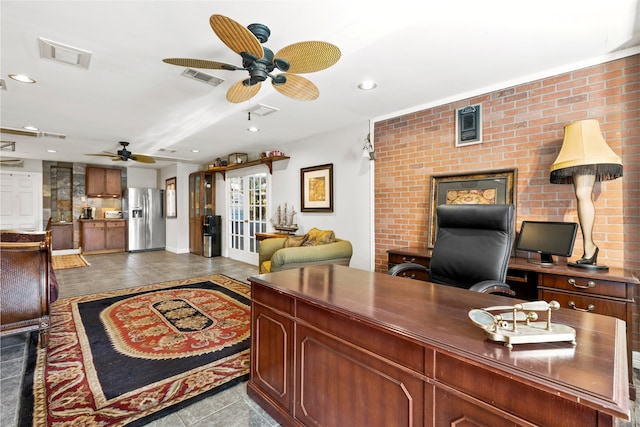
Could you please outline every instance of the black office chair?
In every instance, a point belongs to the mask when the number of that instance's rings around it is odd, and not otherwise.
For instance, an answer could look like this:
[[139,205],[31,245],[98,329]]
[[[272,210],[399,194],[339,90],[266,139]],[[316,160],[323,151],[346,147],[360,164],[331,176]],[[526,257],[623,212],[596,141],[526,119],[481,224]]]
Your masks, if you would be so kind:
[[437,207],[437,218],[438,228],[429,268],[413,263],[398,264],[389,270],[388,274],[396,276],[403,275],[427,276],[431,282],[462,288],[484,293],[499,293],[514,296],[515,294],[505,282],[508,265],[515,234],[514,205],[502,204],[500,205],[441,205]]

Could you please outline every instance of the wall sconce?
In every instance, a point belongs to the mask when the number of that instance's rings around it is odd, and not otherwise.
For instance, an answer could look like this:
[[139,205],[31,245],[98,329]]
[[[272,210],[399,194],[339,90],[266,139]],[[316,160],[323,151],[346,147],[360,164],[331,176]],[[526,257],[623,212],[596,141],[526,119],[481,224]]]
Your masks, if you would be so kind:
[[377,156],[377,154],[374,149],[370,141],[370,135],[369,133],[365,139],[365,144],[363,147],[361,156],[364,158],[368,158],[370,160],[376,160]]
[[582,268],[606,270],[606,266],[597,264],[598,248],[594,243],[592,235],[595,218],[595,208],[592,198],[592,193],[595,182],[615,179],[623,175],[623,167],[621,159],[607,144],[603,137],[597,120],[583,120],[568,124],[564,129],[565,133],[563,144],[557,158],[551,167],[550,182],[556,184],[572,183],[577,200],[577,213],[583,237],[584,255],[574,263],[567,263],[571,266]]

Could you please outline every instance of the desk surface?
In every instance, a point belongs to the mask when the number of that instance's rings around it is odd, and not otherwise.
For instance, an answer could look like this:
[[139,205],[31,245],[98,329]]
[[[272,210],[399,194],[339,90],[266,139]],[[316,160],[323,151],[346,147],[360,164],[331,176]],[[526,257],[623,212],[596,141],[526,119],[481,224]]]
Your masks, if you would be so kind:
[[552,321],[572,326],[576,331],[577,346],[573,348],[570,343],[517,344],[512,351],[498,343],[486,341],[482,330],[472,324],[468,317],[469,309],[498,305],[513,305],[514,299],[494,295],[482,294],[445,286],[335,265],[324,265],[284,271],[252,277],[251,281],[350,318],[399,335],[423,345],[431,345],[514,377],[547,390],[553,390],[569,399],[611,415],[626,418],[629,408],[627,374],[625,323],[616,318],[561,309],[554,313]]

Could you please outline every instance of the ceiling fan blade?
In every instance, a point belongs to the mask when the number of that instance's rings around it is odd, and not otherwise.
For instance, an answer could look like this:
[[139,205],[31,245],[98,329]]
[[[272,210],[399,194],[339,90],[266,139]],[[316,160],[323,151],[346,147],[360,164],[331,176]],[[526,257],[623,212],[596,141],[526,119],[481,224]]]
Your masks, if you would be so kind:
[[93,156],[97,156],[114,157],[120,157],[119,155],[114,153],[104,152],[105,153],[90,154],[86,154],[84,155]]
[[286,73],[286,82],[282,84],[273,84],[273,87],[282,94],[291,98],[299,100],[308,101],[315,100],[319,95],[319,90],[316,85],[304,77],[293,74]]
[[234,103],[238,103],[243,102],[251,98],[256,95],[259,91],[261,87],[261,83],[259,82],[255,84],[250,86],[244,85],[244,80],[240,80],[231,86],[228,91],[226,97],[228,101]]
[[150,156],[139,154],[131,154],[129,158],[132,160],[137,161],[143,163],[154,163],[156,162],[154,158]]
[[163,62],[174,65],[182,66],[190,68],[211,69],[230,70],[230,71],[243,69],[234,65],[221,62],[208,60],[188,58],[164,58]]
[[213,30],[223,43],[232,50],[238,54],[244,52],[248,52],[261,59],[264,55],[263,49],[258,39],[246,28],[230,18],[220,15],[215,14],[210,17],[210,24]]
[[291,73],[307,73],[319,71],[327,68],[335,64],[339,59],[341,55],[339,48],[330,43],[319,41],[307,41],[292,44],[283,48],[275,54],[275,58],[285,59],[291,64],[287,71]]

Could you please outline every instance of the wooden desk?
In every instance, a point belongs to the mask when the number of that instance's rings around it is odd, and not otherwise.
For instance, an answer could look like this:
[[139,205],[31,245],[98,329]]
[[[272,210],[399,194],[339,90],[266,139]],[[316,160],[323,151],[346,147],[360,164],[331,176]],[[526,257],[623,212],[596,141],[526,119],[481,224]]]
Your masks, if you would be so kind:
[[482,330],[474,326],[467,316],[469,309],[514,302],[510,298],[471,292],[455,288],[336,265],[321,265],[261,275],[249,279],[252,285],[252,323],[251,368],[247,393],[281,424],[287,426],[480,426],[561,426],[566,427],[613,426],[615,417],[628,418],[629,412],[625,332],[624,323],[617,318],[561,309],[554,313],[554,322],[571,325],[577,332],[577,347],[567,343],[520,344],[511,351],[502,345],[485,340]]
[[[629,374],[630,394],[634,401],[636,395],[632,371],[632,350],[640,350],[640,342],[632,331],[638,331],[638,324],[634,324],[634,286],[640,283],[632,273],[619,268],[612,268],[608,271],[596,271],[574,268],[561,264],[548,267],[532,263],[523,258],[511,258],[506,281],[515,291],[518,298],[530,300],[538,299],[547,301],[556,300],[564,307],[577,311],[586,311],[616,317],[627,323],[627,357],[629,364]],[[429,267],[432,249],[416,246],[388,250],[388,264],[390,269],[393,265],[405,262],[414,262]]]

